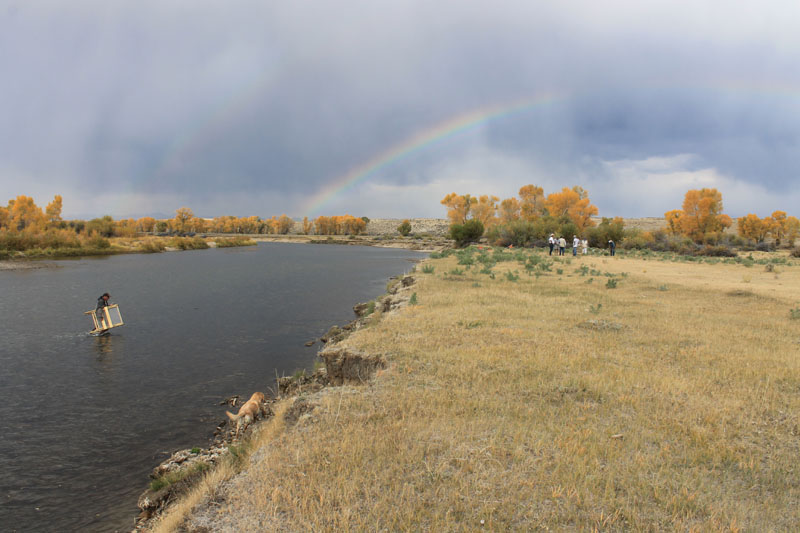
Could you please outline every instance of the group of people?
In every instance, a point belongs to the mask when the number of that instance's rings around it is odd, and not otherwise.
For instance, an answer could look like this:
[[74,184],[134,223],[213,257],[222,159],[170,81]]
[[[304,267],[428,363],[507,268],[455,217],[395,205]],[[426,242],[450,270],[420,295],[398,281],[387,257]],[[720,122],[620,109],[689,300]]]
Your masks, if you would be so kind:
[[[561,256],[565,255],[565,250],[567,246],[567,242],[563,235],[557,238],[556,239],[555,234],[551,234],[548,240],[549,250],[549,255],[552,255],[557,246],[557,255]],[[578,256],[578,248],[582,248],[582,254],[585,255],[588,253],[588,240],[584,239],[580,239],[574,234],[572,242],[572,252],[573,256]],[[608,243],[611,257],[615,255],[615,250],[616,244],[613,240],[609,240]]]
[[[549,255],[552,255],[557,246],[557,255],[561,256],[565,255],[565,250],[567,246],[567,240],[562,236],[556,238],[555,234],[551,234],[548,240],[549,250]],[[585,239],[581,240],[576,235],[573,236],[572,245],[573,256],[577,256],[579,248],[582,248],[582,254],[588,254],[588,241]]]

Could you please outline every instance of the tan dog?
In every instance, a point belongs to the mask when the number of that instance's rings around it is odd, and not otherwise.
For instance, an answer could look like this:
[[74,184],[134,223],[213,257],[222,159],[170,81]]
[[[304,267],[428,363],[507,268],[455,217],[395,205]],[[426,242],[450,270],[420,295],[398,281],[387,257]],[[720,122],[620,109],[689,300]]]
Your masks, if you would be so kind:
[[226,414],[231,421],[237,424],[236,435],[238,435],[241,429],[245,429],[256,419],[259,414],[264,412],[263,405],[265,401],[265,397],[263,393],[255,391],[248,401],[243,404],[236,415],[226,410]]

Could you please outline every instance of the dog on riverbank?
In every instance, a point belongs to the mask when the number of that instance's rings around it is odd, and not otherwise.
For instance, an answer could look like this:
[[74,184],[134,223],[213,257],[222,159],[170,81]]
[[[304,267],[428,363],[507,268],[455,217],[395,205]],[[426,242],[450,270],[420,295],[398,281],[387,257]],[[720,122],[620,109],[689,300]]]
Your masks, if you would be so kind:
[[236,424],[236,436],[238,436],[240,431],[247,428],[252,422],[256,420],[259,414],[264,414],[265,395],[261,392],[255,392],[248,401],[241,406],[237,414],[226,411],[226,415],[232,422]]

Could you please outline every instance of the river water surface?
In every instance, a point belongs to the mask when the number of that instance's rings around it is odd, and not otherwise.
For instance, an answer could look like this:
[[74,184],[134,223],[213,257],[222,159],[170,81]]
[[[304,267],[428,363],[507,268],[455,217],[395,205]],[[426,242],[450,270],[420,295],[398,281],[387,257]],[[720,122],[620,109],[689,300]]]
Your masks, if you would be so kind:
[[[354,318],[352,304],[382,295],[388,277],[408,271],[421,254],[412,251],[345,246],[265,243],[252,247],[58,261],[55,268],[0,272],[0,524],[3,531],[130,531],[139,493],[146,487],[150,470],[176,449],[206,445],[215,427],[224,417],[223,398],[274,389],[275,375],[312,367],[319,345],[307,348],[304,343]],[[94,308],[98,295],[109,291],[112,303],[119,303],[125,325],[100,338],[86,336],[91,320],[82,313]]]

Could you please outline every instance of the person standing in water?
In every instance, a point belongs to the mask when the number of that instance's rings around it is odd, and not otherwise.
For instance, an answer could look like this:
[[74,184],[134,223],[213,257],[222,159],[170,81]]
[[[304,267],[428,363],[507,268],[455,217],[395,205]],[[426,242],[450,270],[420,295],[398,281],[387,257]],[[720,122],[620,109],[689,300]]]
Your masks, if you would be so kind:
[[110,297],[109,293],[105,293],[97,299],[97,304],[95,313],[96,315],[98,324],[101,330],[106,331],[104,330],[108,328],[103,328],[102,325],[104,324],[105,316],[104,308],[110,304],[108,302]]

